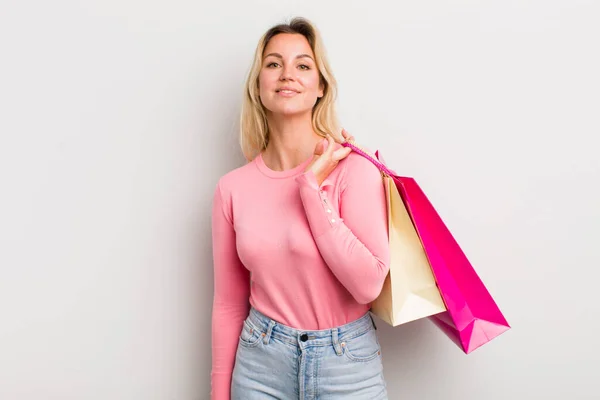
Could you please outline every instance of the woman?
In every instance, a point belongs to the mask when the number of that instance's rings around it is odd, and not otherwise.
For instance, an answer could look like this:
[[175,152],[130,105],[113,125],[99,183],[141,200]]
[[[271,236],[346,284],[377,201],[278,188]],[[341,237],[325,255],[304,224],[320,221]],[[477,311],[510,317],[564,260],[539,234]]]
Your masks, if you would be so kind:
[[385,192],[379,170],[367,160],[335,142],[351,138],[345,131],[338,137],[334,107],[336,87],[318,32],[306,19],[296,18],[288,24],[277,25],[266,32],[259,42],[246,85],[241,121],[241,145],[249,163],[228,173],[219,180],[214,196],[212,217],[214,270],[212,391],[212,399],[387,399],[380,349],[368,306],[379,294],[389,268],[389,256]]

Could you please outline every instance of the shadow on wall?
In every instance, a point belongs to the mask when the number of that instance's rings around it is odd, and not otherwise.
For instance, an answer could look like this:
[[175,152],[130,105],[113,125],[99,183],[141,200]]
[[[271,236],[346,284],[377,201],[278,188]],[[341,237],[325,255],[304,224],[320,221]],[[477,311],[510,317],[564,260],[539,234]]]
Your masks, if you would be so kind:
[[[200,111],[203,115],[201,126],[202,131],[197,133],[203,138],[204,147],[203,152],[209,152],[207,156],[215,161],[210,171],[200,171],[206,176],[210,175],[214,182],[221,176],[230,171],[245,164],[246,161],[242,154],[239,142],[240,132],[240,115],[246,75],[250,66],[250,60],[243,59],[237,54],[224,55],[221,64],[235,66],[235,70],[223,71],[222,75],[216,76],[211,82],[210,86],[203,87],[204,95],[211,99],[209,106]],[[208,127],[208,131],[204,130]]]
[[385,376],[389,391],[390,399],[401,398],[411,398],[404,396],[414,395],[415,385],[423,381],[424,377],[429,376],[433,379],[441,376],[448,371],[448,363],[444,359],[448,354],[447,346],[451,350],[453,343],[443,343],[450,340],[430,321],[426,319],[415,321],[394,327],[389,325],[376,316],[373,316],[378,330],[378,335],[382,350]]
[[[198,340],[190,359],[193,366],[188,370],[197,372],[194,382],[193,392],[197,394],[197,399],[208,399],[210,391],[211,349],[210,343],[212,335],[213,268],[211,218],[213,196],[218,180],[228,172],[245,164],[239,143],[239,122],[243,85],[246,71],[241,68],[234,71],[226,71],[210,80],[210,84],[202,87],[202,92],[197,95],[204,100],[198,110],[196,135],[198,135],[200,146],[197,150],[198,161],[196,174],[200,188],[195,203],[191,236],[195,239],[193,258],[196,264],[190,281],[192,297],[190,301],[195,305],[189,308],[198,314],[189,317],[195,322]],[[231,56],[222,56],[221,65],[240,65],[244,60],[230,60]],[[230,79],[233,75],[239,79]]]

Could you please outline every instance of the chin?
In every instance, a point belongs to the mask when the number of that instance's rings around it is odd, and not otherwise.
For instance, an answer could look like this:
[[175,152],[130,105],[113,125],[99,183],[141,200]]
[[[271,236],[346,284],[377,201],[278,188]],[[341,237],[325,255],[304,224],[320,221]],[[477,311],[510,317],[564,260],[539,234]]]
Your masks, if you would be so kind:
[[277,101],[270,104],[264,105],[271,113],[275,115],[292,116],[296,116],[306,114],[311,114],[315,104],[300,104],[292,102],[279,102]]
[[305,114],[312,114],[312,108],[307,108],[309,109],[304,108],[290,107],[273,107],[271,108],[267,108],[270,112],[270,113],[274,115],[278,115],[288,117],[297,116]]

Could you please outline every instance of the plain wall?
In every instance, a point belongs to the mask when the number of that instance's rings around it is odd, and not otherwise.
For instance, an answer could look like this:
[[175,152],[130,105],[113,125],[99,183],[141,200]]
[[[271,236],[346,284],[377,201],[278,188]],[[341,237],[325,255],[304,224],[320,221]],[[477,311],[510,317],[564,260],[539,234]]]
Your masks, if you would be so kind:
[[467,356],[427,320],[394,328],[378,323],[390,399],[519,399],[597,399],[600,355],[599,289],[600,163],[598,159],[600,127],[600,3],[592,0],[388,1],[251,1],[32,0],[1,2],[0,24],[0,400],[198,400],[210,398],[212,269],[210,207],[217,178],[243,163],[236,136],[242,87],[259,36],[270,26],[299,14],[313,20],[321,31],[340,87],[339,107],[341,123],[364,145],[380,151],[393,170],[417,178],[514,328]]

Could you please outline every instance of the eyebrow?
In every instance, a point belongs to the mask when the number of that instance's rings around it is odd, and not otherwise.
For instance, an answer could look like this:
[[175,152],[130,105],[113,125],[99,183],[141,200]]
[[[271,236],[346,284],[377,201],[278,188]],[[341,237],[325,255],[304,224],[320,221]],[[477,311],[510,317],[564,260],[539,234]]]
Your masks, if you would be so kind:
[[[283,59],[282,55],[278,53],[269,53],[262,59],[265,59],[270,56],[276,57],[282,59]],[[314,60],[310,55],[306,54],[301,54],[297,56],[296,55],[296,59],[303,58],[309,58],[314,61]]]

